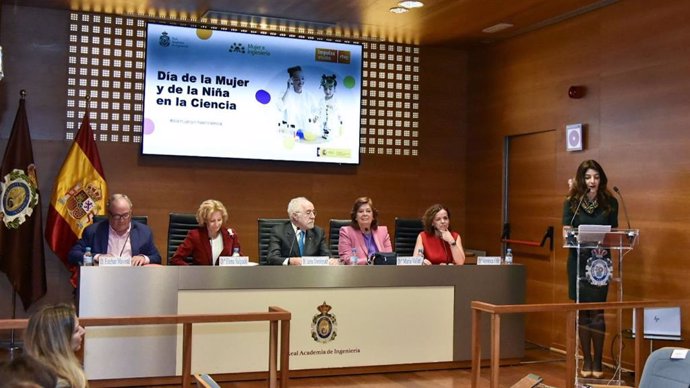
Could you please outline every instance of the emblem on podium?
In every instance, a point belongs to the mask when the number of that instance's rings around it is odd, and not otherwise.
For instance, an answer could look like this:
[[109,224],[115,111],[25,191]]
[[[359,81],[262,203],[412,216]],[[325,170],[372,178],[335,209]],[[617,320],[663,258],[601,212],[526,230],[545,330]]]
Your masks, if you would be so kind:
[[312,320],[311,330],[313,339],[318,342],[325,343],[332,341],[337,335],[336,331],[337,325],[337,321],[335,315],[328,312],[333,308],[324,301],[322,305],[318,306],[317,309],[320,313],[315,315]]
[[603,286],[607,285],[611,278],[613,273],[613,265],[611,259],[605,255],[609,252],[607,250],[598,248],[596,249],[592,249],[591,256],[587,260],[585,269],[586,271],[585,276],[589,283],[595,286]]

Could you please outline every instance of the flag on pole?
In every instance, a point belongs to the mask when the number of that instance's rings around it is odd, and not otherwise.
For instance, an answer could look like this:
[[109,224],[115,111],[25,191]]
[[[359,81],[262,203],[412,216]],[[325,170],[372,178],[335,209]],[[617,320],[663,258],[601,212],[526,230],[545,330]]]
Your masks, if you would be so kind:
[[92,224],[94,215],[105,214],[107,191],[106,181],[97,147],[89,121],[89,113],[87,109],[84,115],[80,128],[56,179],[48,212],[45,235],[48,245],[63,262],[72,273],[71,281],[73,286],[77,286],[78,267],[70,264],[68,260],[68,254],[71,248],[81,236],[84,229]]
[[36,168],[34,162],[31,141],[25,105],[24,90],[22,96],[5,152],[0,169],[0,218],[0,270],[6,274],[13,288],[19,295],[25,310],[34,302],[41,298],[47,292],[43,241],[41,237],[42,231],[41,209]]

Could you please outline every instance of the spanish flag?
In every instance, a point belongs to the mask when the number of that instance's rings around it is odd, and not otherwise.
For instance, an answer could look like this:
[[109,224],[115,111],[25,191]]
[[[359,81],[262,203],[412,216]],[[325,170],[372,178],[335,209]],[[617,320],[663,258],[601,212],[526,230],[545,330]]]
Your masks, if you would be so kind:
[[68,268],[72,273],[71,281],[73,286],[77,287],[77,280],[78,268],[68,263],[68,254],[71,248],[81,236],[84,229],[92,224],[94,215],[105,214],[106,209],[107,191],[106,181],[97,147],[89,121],[89,113],[87,108],[80,128],[56,179],[48,212],[45,237],[49,246]]

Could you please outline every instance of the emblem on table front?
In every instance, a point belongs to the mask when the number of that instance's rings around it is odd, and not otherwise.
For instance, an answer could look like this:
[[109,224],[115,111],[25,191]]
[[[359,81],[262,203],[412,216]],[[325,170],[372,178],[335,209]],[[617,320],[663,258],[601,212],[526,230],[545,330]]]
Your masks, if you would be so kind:
[[607,251],[606,249],[592,249],[591,257],[587,259],[586,266],[586,272],[585,276],[589,283],[595,286],[604,286],[608,284],[613,274],[613,267],[611,259],[606,257]]
[[313,340],[322,343],[326,343],[334,340],[337,335],[336,331],[337,327],[337,321],[334,314],[328,312],[333,308],[324,301],[322,305],[316,307],[320,314],[315,315],[312,320],[311,331]]

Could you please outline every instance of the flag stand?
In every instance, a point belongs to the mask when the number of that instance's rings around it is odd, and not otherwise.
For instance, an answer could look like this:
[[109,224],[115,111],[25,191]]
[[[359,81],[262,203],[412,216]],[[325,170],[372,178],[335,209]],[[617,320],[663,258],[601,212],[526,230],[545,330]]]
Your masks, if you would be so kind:
[[[7,349],[9,356],[9,360],[13,360],[17,356],[19,355],[20,347],[16,345],[15,340],[15,329],[11,329],[11,334],[10,341],[8,345]],[[12,315],[11,319],[16,319],[16,297],[17,293],[13,287],[12,306]]]

